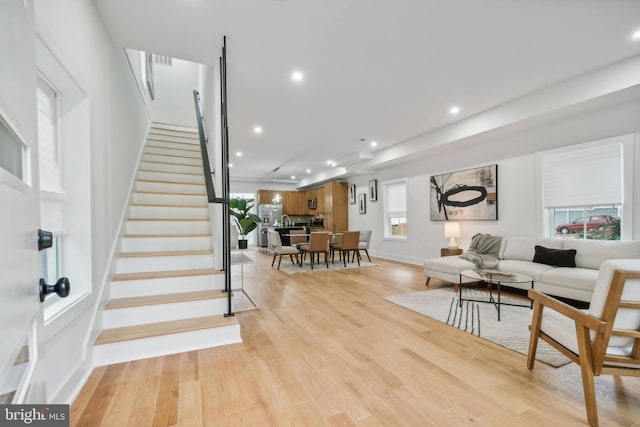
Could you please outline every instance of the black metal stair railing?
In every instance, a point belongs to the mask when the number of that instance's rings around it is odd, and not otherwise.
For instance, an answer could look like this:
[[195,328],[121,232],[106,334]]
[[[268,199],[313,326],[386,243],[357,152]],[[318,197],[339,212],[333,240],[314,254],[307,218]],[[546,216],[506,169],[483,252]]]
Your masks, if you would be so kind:
[[225,286],[224,290],[227,294],[227,310],[225,317],[234,316],[232,308],[231,269],[230,221],[229,200],[229,153],[227,109],[226,72],[226,37],[225,35],[220,62],[221,106],[221,173],[222,190],[220,195],[216,196],[213,180],[215,173],[211,168],[209,158],[208,141],[205,129],[200,103],[200,96],[197,90],[193,91],[195,108],[203,165],[208,202],[222,205],[223,252],[223,268],[225,279]]

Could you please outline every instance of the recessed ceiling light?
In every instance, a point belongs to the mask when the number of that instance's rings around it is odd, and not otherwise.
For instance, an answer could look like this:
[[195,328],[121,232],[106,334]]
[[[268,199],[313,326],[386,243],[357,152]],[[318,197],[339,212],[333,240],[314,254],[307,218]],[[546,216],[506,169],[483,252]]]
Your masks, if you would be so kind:
[[253,128],[253,132],[257,134],[261,134],[263,130],[260,126],[256,126]]
[[292,175],[291,178],[292,180],[295,179],[295,175]]
[[236,156],[238,157],[242,157],[242,152],[238,151],[237,153],[236,151]]
[[292,81],[296,82],[297,83],[302,82],[304,79],[304,75],[301,71],[297,70],[296,70],[292,72],[291,77]]
[[375,141],[371,141],[370,144],[371,147],[375,147],[377,146],[377,142]]
[[307,174],[311,173],[311,171],[312,170],[308,169],[306,171]]
[[234,166],[233,163],[229,163],[228,166],[230,168],[232,168]]
[[632,35],[632,39],[635,40],[640,40],[640,30],[638,30]]
[[458,106],[454,106],[450,108],[449,113],[453,115],[455,115],[459,113],[460,112],[460,108]]
[[327,165],[330,165],[334,162],[332,160],[328,160],[326,161]]

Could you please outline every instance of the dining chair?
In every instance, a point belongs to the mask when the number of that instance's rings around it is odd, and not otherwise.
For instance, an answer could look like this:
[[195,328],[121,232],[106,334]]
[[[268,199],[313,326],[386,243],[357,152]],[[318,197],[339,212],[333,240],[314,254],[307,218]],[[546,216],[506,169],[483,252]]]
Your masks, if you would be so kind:
[[292,263],[293,263],[293,256],[295,256],[296,264],[299,264],[299,250],[292,246],[282,246],[279,232],[275,231],[271,231],[269,232],[271,243],[271,247],[274,254],[271,267],[274,265],[276,257],[279,256],[278,264],[277,269],[279,270],[281,264],[282,256],[285,255],[289,255]]
[[371,262],[371,259],[369,255],[368,250],[370,245],[372,230],[361,230],[360,233],[359,239],[358,252],[363,251],[364,251],[367,256],[369,262]]
[[607,260],[602,263],[588,310],[579,310],[554,298],[533,290],[528,291],[529,297],[534,301],[527,366],[531,370],[534,365],[538,339],[542,339],[580,366],[588,422],[592,426],[598,426],[597,406],[594,377],[603,374],[618,376],[640,376],[640,260]]
[[333,245],[332,248],[332,264],[334,256],[336,250],[339,251],[345,267],[350,254],[353,253],[354,258],[357,258],[358,265],[360,265],[359,245],[359,241],[360,231],[345,231],[342,236],[342,241]]
[[320,254],[324,254],[326,267],[329,268],[328,262],[329,242],[329,232],[312,232],[308,243],[300,246],[301,256],[301,265],[304,260],[307,251],[310,255],[311,268],[313,271],[314,257],[317,253],[318,265],[320,262]]
[[290,230],[289,235],[290,233],[290,240],[291,246],[295,247],[299,249],[300,246],[307,243],[308,242],[307,237],[307,235],[305,230]]

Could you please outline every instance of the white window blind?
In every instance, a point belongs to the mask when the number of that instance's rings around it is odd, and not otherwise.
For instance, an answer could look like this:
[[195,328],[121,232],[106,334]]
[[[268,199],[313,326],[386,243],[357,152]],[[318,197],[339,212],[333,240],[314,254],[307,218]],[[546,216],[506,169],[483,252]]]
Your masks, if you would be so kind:
[[541,164],[542,172],[543,208],[561,208],[589,206],[618,205],[622,203],[622,171],[623,148],[622,143],[616,142],[557,153],[543,154]]
[[397,183],[391,183],[386,185],[386,198],[385,202],[388,214],[397,214],[399,213],[404,214],[406,211],[406,182],[399,182]]
[[56,123],[57,125],[57,111],[56,94],[55,90],[40,78],[37,88],[38,120],[38,129],[40,184],[40,190],[57,193],[61,193],[61,182],[59,162],[58,157],[57,134]]
[[58,235],[64,234],[65,230],[64,223],[64,200],[62,194],[62,185],[57,134],[57,103],[55,90],[43,80],[39,78],[37,87],[38,123],[39,165],[41,200],[40,206],[41,216],[41,227]]

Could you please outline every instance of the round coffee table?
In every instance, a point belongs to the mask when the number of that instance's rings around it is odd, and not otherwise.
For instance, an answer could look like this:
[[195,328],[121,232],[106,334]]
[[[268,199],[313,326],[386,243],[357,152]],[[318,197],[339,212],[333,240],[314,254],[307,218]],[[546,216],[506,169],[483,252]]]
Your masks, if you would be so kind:
[[[488,271],[464,270],[460,272],[459,283],[459,306],[462,307],[462,301],[469,301],[491,303],[496,307],[498,315],[498,321],[500,321],[500,309],[501,305],[506,305],[533,308],[533,301],[528,305],[509,303],[501,301],[501,285],[506,285],[520,283],[531,283],[531,289],[534,289],[534,280],[532,277],[522,274],[506,272],[499,273],[495,270]],[[489,292],[489,300],[467,299],[463,299],[463,289],[464,285],[463,278],[470,279],[475,282],[480,281],[488,284]],[[497,301],[493,295],[493,285],[496,285],[497,291]],[[466,283],[471,282],[467,279]]]

